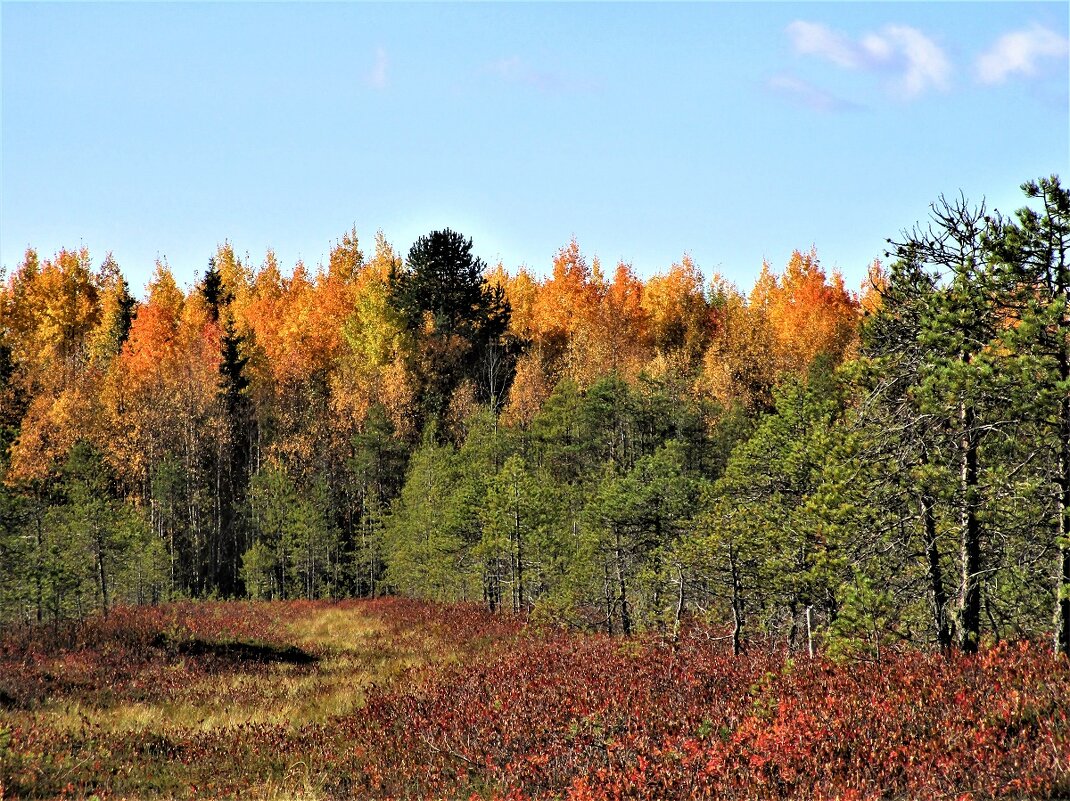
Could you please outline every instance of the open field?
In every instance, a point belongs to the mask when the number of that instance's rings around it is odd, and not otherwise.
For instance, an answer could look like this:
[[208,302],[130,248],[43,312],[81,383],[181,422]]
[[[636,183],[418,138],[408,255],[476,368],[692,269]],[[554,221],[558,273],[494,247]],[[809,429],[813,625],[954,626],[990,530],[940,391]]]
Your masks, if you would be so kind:
[[692,630],[675,645],[653,636],[628,639],[530,629],[473,608],[384,599],[360,602],[199,603],[124,610],[75,626],[9,632],[0,646],[0,777],[4,798],[88,797],[399,798],[908,798],[1065,797],[1070,795],[1070,669],[1037,646],[1002,644],[973,657],[892,653],[880,664],[796,659],[755,649],[734,659],[724,643]]

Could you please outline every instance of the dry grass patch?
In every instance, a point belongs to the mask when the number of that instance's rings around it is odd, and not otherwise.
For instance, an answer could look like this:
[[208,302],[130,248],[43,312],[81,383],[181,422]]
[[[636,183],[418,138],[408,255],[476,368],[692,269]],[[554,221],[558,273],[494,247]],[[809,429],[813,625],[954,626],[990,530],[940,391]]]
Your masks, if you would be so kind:
[[471,658],[487,644],[511,635],[515,627],[467,608],[438,607],[401,598],[368,601],[189,604],[136,609],[60,632],[61,647],[48,648],[47,631],[17,631],[5,646],[9,681],[0,685],[0,797],[220,798],[291,799],[349,798],[365,789],[375,798],[386,792],[378,782],[386,775],[377,761],[404,762],[410,749],[379,754],[403,716],[392,716],[386,725],[369,716],[382,713],[382,701],[413,690],[445,663]]
[[[378,619],[365,615],[352,604],[315,612],[308,618],[289,623],[293,644],[319,658],[310,666],[280,663],[195,678],[181,684],[164,700],[152,701],[119,698],[100,707],[69,698],[53,700],[31,714],[35,723],[62,731],[78,731],[88,719],[105,731],[140,731],[156,734],[176,729],[203,732],[252,724],[286,725],[294,728],[353,713],[363,705],[367,686],[386,682],[410,668],[427,662],[429,649],[418,637],[387,637]],[[179,662],[172,670],[182,672],[185,666]]]

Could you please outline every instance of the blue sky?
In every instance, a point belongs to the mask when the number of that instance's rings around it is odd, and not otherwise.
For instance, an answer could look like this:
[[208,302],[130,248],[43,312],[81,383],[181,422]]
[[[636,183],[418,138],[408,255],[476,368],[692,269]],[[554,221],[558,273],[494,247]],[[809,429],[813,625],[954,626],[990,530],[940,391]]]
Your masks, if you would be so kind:
[[471,236],[485,260],[546,272],[555,251],[575,236],[584,252],[610,266],[623,259],[647,277],[689,253],[708,276],[716,271],[749,289],[765,258],[781,269],[793,250],[815,246],[825,268],[839,268],[855,287],[885,241],[920,219],[938,194],[963,192],[1007,211],[1021,205],[1020,182],[1057,171],[1070,181],[1070,72],[1068,3],[683,4],[45,4],[4,2],[0,7],[2,30],[2,176],[0,180],[0,263],[12,270],[29,244],[43,256],[84,243],[98,263],[110,249],[140,294],[157,258],[166,258],[181,283],[190,283],[225,238],[257,265],[272,246],[283,265],[324,263],[331,244],[354,224],[368,251],[378,228],[404,253],[419,234],[448,225]]

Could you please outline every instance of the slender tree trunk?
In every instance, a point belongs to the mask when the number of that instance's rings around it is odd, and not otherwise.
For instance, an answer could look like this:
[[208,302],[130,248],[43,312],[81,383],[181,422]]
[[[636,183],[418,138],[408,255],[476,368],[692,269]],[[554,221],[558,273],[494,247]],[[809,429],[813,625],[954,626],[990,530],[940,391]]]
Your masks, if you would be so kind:
[[174,600],[176,587],[176,565],[177,555],[175,549],[175,514],[173,502],[169,501],[169,512],[167,524],[168,530],[169,566],[169,576],[170,580],[168,600]]
[[743,617],[740,573],[735,549],[730,546],[729,551],[729,557],[732,586],[732,603],[733,625],[732,640],[734,656],[738,656],[742,651],[742,636],[744,619]]
[[38,624],[43,623],[44,615],[44,601],[43,584],[44,554],[43,534],[40,507],[38,503],[34,511],[36,540],[37,547],[35,577],[36,601],[36,615]]
[[787,641],[788,649],[789,653],[793,653],[795,649],[798,636],[799,623],[798,606],[797,600],[793,599],[789,605],[789,610],[791,619],[791,623],[788,634]]
[[522,612],[525,607],[525,600],[523,554],[523,546],[521,532],[520,501],[519,494],[519,488],[514,480],[514,533],[516,545],[516,573],[518,602],[516,612]]
[[678,641],[681,624],[681,620],[685,602],[684,581],[684,575],[681,567],[677,566],[677,573],[678,589],[674,613],[673,633],[672,638],[674,643]]
[[603,560],[604,574],[604,594],[606,606],[606,633],[611,636],[613,633],[613,615],[614,605],[612,589],[609,571],[609,565],[607,560]]
[[926,491],[919,496],[920,514],[923,526],[925,546],[925,552],[930,590],[930,601],[932,610],[934,627],[940,648],[946,651],[951,645],[951,630],[947,620],[947,594],[944,586],[936,535],[936,526],[933,499]]
[[[812,633],[812,623],[811,619],[812,605],[807,605],[805,611],[805,615],[807,635],[808,656],[812,660],[814,657],[814,653]],[[877,652],[879,661],[879,644]]]
[[[662,601],[662,586],[660,581],[656,581],[653,588],[652,605],[654,610],[660,610]],[[651,559],[653,574],[656,576],[661,574],[662,568],[659,549],[655,548],[651,555]],[[654,525],[654,541],[659,546],[663,543],[662,536],[662,521],[660,515],[656,515]]]
[[281,530],[278,533],[278,540],[279,556],[277,572],[279,584],[279,600],[286,600],[286,577],[288,570],[288,553],[283,540],[284,534]]
[[209,550],[211,562],[209,568],[209,574],[213,589],[219,589],[221,582],[221,561],[220,556],[222,549],[223,523],[222,461],[223,455],[223,448],[221,443],[216,450],[215,478],[214,489],[215,493],[214,504],[214,528],[212,540]]
[[[1058,478],[1059,487],[1058,510],[1058,571],[1055,624],[1055,653],[1070,657],[1070,397],[1063,396],[1060,403]],[[1064,384],[1070,377],[1070,359],[1065,349],[1060,353],[1059,366],[1060,381]]]
[[109,608],[109,601],[108,586],[104,561],[104,546],[101,532],[95,532],[96,546],[96,558],[98,578],[102,602],[103,614],[105,618],[108,616]]
[[363,585],[364,577],[360,574],[364,572],[362,568],[367,566],[367,579],[369,586],[371,582],[371,569],[368,542],[368,524],[367,517],[368,513],[367,492],[361,494],[362,500],[361,504],[362,508],[357,523],[359,527],[360,545],[360,555],[355,578],[357,583],[356,592],[359,597],[364,597],[365,593]]
[[1056,653],[1070,658],[1070,547],[1063,545],[1059,550],[1060,572],[1058,586],[1058,619],[1056,629]]
[[614,532],[615,540],[615,547],[616,575],[619,591],[620,609],[622,632],[626,637],[632,633],[632,626],[628,601],[625,573],[623,565],[623,553],[619,528],[615,528]]
[[960,443],[961,455],[961,475],[960,490],[962,503],[961,520],[962,577],[960,590],[959,607],[960,616],[959,645],[964,652],[975,653],[979,646],[981,605],[980,590],[981,546],[981,532],[978,514],[978,447],[975,429],[975,412],[969,404],[962,403],[960,417],[963,429]]

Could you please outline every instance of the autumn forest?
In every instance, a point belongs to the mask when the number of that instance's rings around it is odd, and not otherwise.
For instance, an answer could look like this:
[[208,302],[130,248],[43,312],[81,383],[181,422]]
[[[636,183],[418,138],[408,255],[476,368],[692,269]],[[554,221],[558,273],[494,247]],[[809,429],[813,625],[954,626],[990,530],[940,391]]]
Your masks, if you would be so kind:
[[334,244],[326,266],[284,268],[270,252],[258,261],[223,243],[192,286],[181,288],[164,262],[138,300],[111,255],[31,251],[0,283],[0,616],[5,626],[46,623],[181,599],[331,599],[391,595],[482,604],[490,612],[523,614],[536,624],[619,634],[676,633],[694,621],[721,631],[735,653],[759,643],[794,651],[873,658],[905,646],[972,652],[984,643],[1033,638],[1070,656],[1070,193],[1054,177],[1024,184],[1021,210],[1005,214],[951,195],[889,232],[888,253],[857,292],[822,267],[817,250],[799,250],[786,265],[764,265],[749,291],[701,272],[688,257],[643,280],[627,264],[603,265],[569,241],[544,274],[484,264],[463,233],[433,230],[402,254],[380,233],[369,243],[351,229]]

